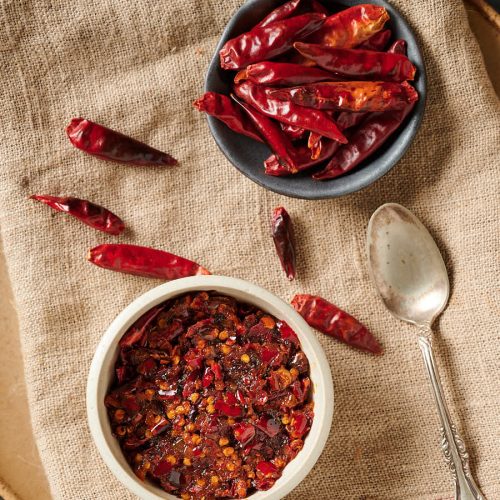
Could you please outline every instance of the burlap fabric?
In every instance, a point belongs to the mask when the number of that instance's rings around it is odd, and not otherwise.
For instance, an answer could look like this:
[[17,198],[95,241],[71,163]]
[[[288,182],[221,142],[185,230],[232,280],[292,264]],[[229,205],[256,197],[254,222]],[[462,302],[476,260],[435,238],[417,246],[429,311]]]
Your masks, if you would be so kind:
[[[336,391],[334,421],[328,445],[310,476],[289,497],[295,499],[425,499],[452,498],[452,484],[439,449],[438,422],[412,328],[392,318],[378,299],[368,277],[364,252],[365,231],[369,216],[382,202],[395,201],[410,207],[425,222],[439,242],[452,278],[453,293],[436,338],[437,355],[450,407],[471,454],[473,469],[487,497],[500,499],[499,274],[499,119],[497,103],[460,0],[394,1],[420,35],[429,77],[429,96],[425,121],[412,147],[396,168],[368,190],[341,199],[319,202],[292,200],[264,191],[239,174],[219,152],[208,130],[205,118],[192,109],[190,102],[202,92],[204,74],[219,34],[241,1],[171,0],[158,2],[109,0],[81,2],[1,0],[0,48],[2,125],[0,129],[0,227],[20,319],[26,377],[35,435],[54,496],[61,499],[120,499],[131,498],[107,470],[96,451],[87,428],[84,403],[86,377],[93,352],[105,328],[124,306],[158,282],[103,271],[84,261],[87,249],[101,242],[117,241],[26,199],[30,193],[69,194],[97,201],[124,217],[130,229],[118,241],[157,246],[199,261],[214,272],[254,281],[288,300],[294,292],[318,292],[364,320],[386,347],[385,356],[374,359],[325,337],[319,337],[331,363]],[[102,122],[174,154],[182,165],[172,169],[135,168],[101,162],[70,147],[63,130],[71,117],[81,115]],[[269,235],[269,215],[277,204],[284,204],[295,219],[299,244],[299,280],[289,284],[280,269]]]

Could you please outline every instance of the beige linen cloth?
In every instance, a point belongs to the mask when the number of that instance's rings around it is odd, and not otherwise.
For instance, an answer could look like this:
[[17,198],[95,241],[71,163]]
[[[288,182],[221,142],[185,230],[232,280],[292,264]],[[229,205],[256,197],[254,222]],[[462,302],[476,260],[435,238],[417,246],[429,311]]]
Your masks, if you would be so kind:
[[[378,299],[368,277],[364,249],[365,232],[369,216],[382,203],[392,201],[408,206],[425,222],[441,246],[454,287],[450,303],[439,324],[436,340],[437,355],[451,411],[468,447],[478,481],[489,500],[500,497],[500,360],[498,287],[499,267],[499,107],[460,0],[394,1],[420,36],[429,78],[427,112],[419,134],[402,161],[389,174],[368,189],[341,199],[318,202],[287,199],[261,189],[236,171],[216,148],[205,119],[190,104],[202,91],[205,72],[220,32],[241,1],[190,0],[130,1],[0,0],[0,49],[2,125],[0,129],[0,227],[20,320],[27,386],[35,435],[55,499],[123,499],[132,497],[107,470],[90,439],[84,405],[86,379],[92,355],[104,330],[125,305],[160,282],[108,272],[85,262],[86,250],[102,242],[128,242],[162,248],[196,260],[216,273],[248,279],[288,300],[296,291],[322,294],[361,319],[385,346],[385,355],[377,359],[317,334],[329,358],[335,383],[335,416],[328,445],[309,477],[289,496],[293,499],[452,499],[453,487],[439,448],[439,425],[416,342],[414,329],[392,318]],[[81,115],[113,127],[172,153],[182,164],[177,168],[136,168],[102,162],[71,148],[63,129],[72,117]],[[120,238],[108,237],[26,198],[31,193],[73,195],[98,202],[122,216],[130,229]],[[269,215],[276,205],[284,204],[295,220],[298,239],[298,280],[290,284],[283,276],[269,236]]]

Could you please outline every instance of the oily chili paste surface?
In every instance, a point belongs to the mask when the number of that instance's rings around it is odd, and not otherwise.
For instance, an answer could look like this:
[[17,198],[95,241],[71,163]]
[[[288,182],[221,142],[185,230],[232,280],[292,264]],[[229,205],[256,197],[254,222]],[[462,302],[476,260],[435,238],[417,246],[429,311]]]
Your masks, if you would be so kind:
[[127,460],[139,478],[152,480],[166,491],[186,499],[244,498],[255,490],[268,490],[281,475],[284,468],[300,451],[313,420],[313,404],[310,400],[311,385],[308,361],[295,334],[287,324],[252,306],[213,292],[200,292],[186,295],[166,302],[147,312],[122,336],[116,368],[116,380],[105,399],[111,426]]

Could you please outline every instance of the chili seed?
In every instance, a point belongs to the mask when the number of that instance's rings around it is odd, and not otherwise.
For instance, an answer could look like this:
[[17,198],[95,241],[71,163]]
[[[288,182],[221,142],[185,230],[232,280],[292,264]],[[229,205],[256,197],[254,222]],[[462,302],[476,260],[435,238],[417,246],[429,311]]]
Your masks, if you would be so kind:
[[186,466],[191,466],[192,464],[191,460],[187,457],[186,456],[183,460],[183,464]]
[[215,401],[215,397],[213,396],[209,396],[207,399],[207,403],[210,404],[214,403]]
[[178,365],[180,362],[180,356],[176,355],[174,357],[173,355],[172,362],[174,365]]
[[198,400],[200,396],[200,394],[195,392],[190,395],[189,398],[191,402],[196,403]]
[[222,446],[226,446],[229,442],[229,439],[228,439],[224,437],[219,439],[219,444],[222,448]]
[[227,345],[226,346],[225,344],[221,346],[221,352],[222,350],[223,354],[227,354],[226,355],[230,353],[231,351],[231,347]]
[[173,420],[174,419],[176,415],[175,411],[171,409],[167,413],[167,417],[171,420]]
[[250,362],[250,358],[248,354],[243,354],[240,359],[241,359],[241,361],[245,363],[249,363]]
[[225,330],[224,330],[220,332],[218,336],[220,340],[226,340],[229,336],[228,332]]
[[286,416],[283,416],[281,420],[284,425],[288,425],[290,422],[291,421],[289,416],[288,415],[284,415]]
[[212,485],[215,486],[217,486],[219,482],[219,477],[215,475],[213,475],[210,480]]
[[175,456],[171,455],[168,455],[166,459],[167,461],[168,462],[173,465],[176,464],[177,460]]
[[191,442],[196,445],[197,443],[198,445],[201,441],[201,439],[200,435],[196,434],[193,434],[191,438]]
[[230,462],[229,461],[226,465],[226,469],[230,471],[234,471],[236,469],[236,465],[234,463]]
[[125,416],[125,411],[122,409],[117,409],[114,414],[115,420],[119,422],[123,420]]
[[234,448],[230,447],[227,447],[223,449],[223,454],[227,457],[231,456],[234,452],[235,451]]
[[269,316],[265,316],[261,318],[261,323],[268,329],[273,329],[275,325],[275,321],[270,317]]

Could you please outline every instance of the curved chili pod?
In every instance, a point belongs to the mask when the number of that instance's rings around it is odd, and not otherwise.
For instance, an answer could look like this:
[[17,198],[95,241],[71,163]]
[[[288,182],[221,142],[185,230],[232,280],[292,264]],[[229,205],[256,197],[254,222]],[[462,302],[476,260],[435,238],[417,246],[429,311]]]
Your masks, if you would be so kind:
[[401,54],[406,56],[407,54],[407,43],[406,41],[402,39],[398,39],[391,45],[387,51],[388,53]]
[[363,50],[368,50],[381,51],[385,48],[392,34],[391,30],[387,29],[375,34],[367,40],[356,47]]
[[353,169],[374,152],[381,147],[394,131],[398,129],[401,124],[414,107],[415,102],[412,102],[403,109],[395,111],[391,111],[371,114],[354,133],[350,138],[349,144],[343,146],[338,150],[324,170],[313,175],[313,179],[318,180],[326,180],[338,177]]
[[257,27],[250,31],[228,41],[220,51],[220,61],[222,69],[237,70],[242,69],[250,64],[273,58],[291,49],[294,41],[303,39],[321,27],[326,17],[326,15],[313,13],[301,15],[275,22],[263,27]]
[[195,108],[217,118],[227,125],[231,130],[249,137],[260,142],[264,142],[252,123],[236,104],[228,96],[212,92],[206,92],[203,96],[196,100],[193,104]]
[[237,73],[234,79],[235,83],[247,80],[258,85],[299,85],[335,79],[334,75],[326,71],[316,67],[309,67],[291,63],[287,63],[268,61],[254,64]]
[[389,17],[385,8],[376,5],[368,4],[361,4],[341,11],[327,18],[322,28],[312,35],[309,40],[312,42],[333,47],[339,47],[350,48],[360,44],[367,40],[382,29]]
[[376,354],[382,354],[382,348],[369,330],[356,319],[333,304],[318,296],[314,296],[305,294],[299,294],[294,296],[291,303],[293,307],[297,310],[310,326],[329,336],[333,337],[353,347]]
[[240,101],[233,95],[230,96],[245,110],[247,115],[273,152],[279,159],[280,163],[283,165],[292,173],[296,171],[297,167],[295,159],[292,155],[294,149],[290,140],[281,129],[277,123],[257,111],[250,106]]
[[353,80],[378,80],[400,82],[407,80],[413,80],[416,72],[416,68],[407,57],[401,54],[363,50],[325,47],[320,45],[297,42],[293,45],[302,55],[312,60],[322,68],[332,72],[344,79]]
[[173,166],[178,164],[177,160],[168,154],[155,149],[143,143],[125,135],[86,119],[82,118],[74,118],[65,130],[72,144],[77,148],[100,159],[133,165],[142,166]]
[[312,109],[300,106],[290,102],[285,102],[271,96],[274,89],[256,85],[247,81],[235,86],[235,94],[263,114],[278,121],[288,124],[298,126],[307,130],[312,131],[345,144],[348,141],[338,128],[334,120],[327,114],[322,111]]
[[320,156],[316,159],[311,159],[311,151],[307,145],[302,145],[294,149],[294,156],[296,163],[296,172],[292,172],[280,163],[279,159],[275,155],[271,155],[264,163],[266,175],[277,176],[288,176],[311,168],[330,159],[341,145],[336,141],[323,138]]
[[355,112],[373,112],[403,109],[407,104],[418,100],[418,95],[414,88],[406,82],[401,83],[361,81],[362,82],[326,82],[316,83],[285,89],[278,89],[271,91],[270,95],[283,101],[291,101],[301,106],[322,110],[339,110]]
[[302,0],[291,0],[276,8],[270,13],[261,21],[254,27],[256,28],[261,27],[259,28],[265,27],[272,23],[286,19],[292,16],[297,10]]
[[58,197],[46,195],[33,195],[29,198],[42,202],[58,212],[62,212],[72,216],[89,226],[100,231],[114,235],[118,235],[123,232],[125,226],[122,220],[117,216],[107,209],[89,201],[72,197]]
[[102,244],[90,250],[87,259],[92,263],[102,268],[118,272],[144,277],[171,280],[190,276],[211,274],[210,272],[198,264],[182,257],[163,251],[141,246],[125,244]]
[[273,212],[271,227],[272,227],[272,235],[275,247],[283,269],[288,279],[293,280],[296,275],[296,257],[294,235],[292,222],[290,216],[284,207],[276,207]]

